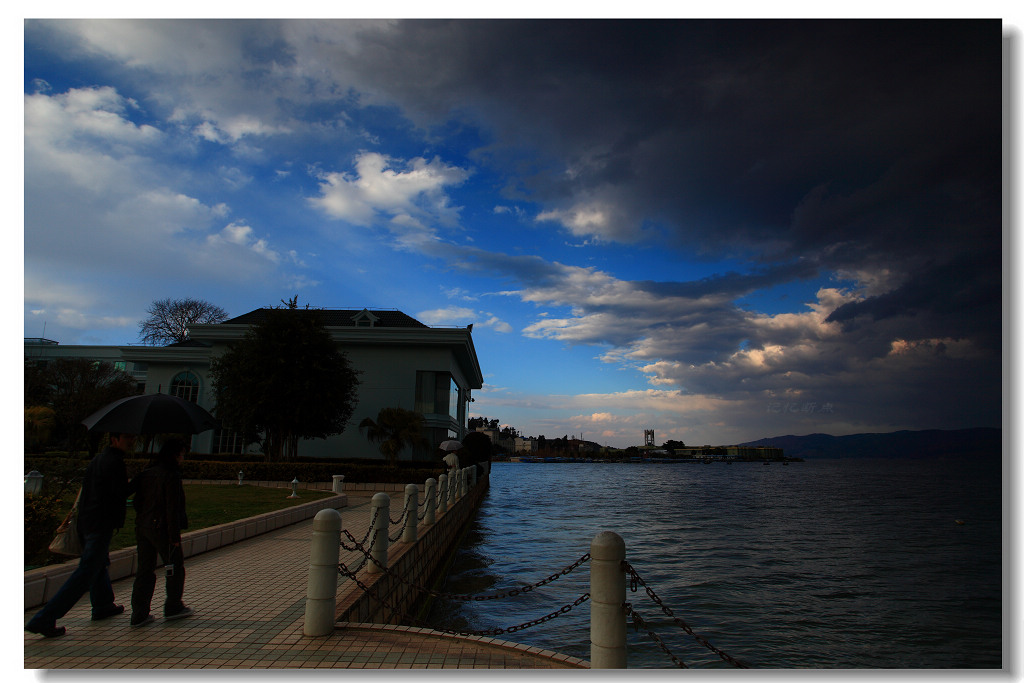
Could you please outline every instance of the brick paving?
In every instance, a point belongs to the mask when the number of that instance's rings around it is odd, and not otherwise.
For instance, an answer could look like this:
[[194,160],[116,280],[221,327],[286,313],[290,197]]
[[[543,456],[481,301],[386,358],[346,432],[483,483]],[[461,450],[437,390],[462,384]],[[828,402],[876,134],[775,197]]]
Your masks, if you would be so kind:
[[[159,578],[152,605],[155,623],[134,629],[129,626],[130,598],[133,576],[113,582],[117,603],[125,605],[125,614],[93,623],[87,594],[58,624],[67,628],[66,636],[50,639],[24,632],[24,665],[25,669],[100,668],[129,669],[245,669],[356,668],[363,669],[462,668],[510,669],[587,668],[586,661],[537,648],[492,638],[456,636],[414,627],[339,623],[330,636],[309,639],[302,634],[312,519],[186,559],[185,603],[196,610],[195,616],[175,621],[162,620],[163,582]],[[367,531],[369,496],[349,496],[349,506],[341,509],[343,526],[360,539]],[[351,566],[362,558],[342,549],[342,561]],[[38,610],[25,610],[24,623]]]

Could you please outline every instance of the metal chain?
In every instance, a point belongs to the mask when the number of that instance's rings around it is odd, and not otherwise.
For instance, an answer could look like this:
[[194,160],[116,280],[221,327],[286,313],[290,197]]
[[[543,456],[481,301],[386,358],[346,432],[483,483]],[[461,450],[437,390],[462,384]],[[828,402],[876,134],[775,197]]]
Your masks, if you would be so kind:
[[[371,520],[366,534],[361,541],[356,542],[356,546],[365,546],[373,530],[381,509],[380,507],[375,507],[373,516]],[[342,541],[342,547],[349,551],[354,551],[359,548],[353,547],[346,547]],[[349,534],[349,538],[354,538]]]
[[623,569],[630,575],[630,590],[636,593],[638,585],[644,586],[646,593],[662,610],[664,614],[673,620],[675,624],[695,639],[699,643],[717,655],[724,661],[738,668],[749,668],[748,666],[712,645],[708,640],[696,634],[686,622],[675,616],[671,609],[663,602],[639,575],[628,561],[623,560]]
[[628,615],[632,618],[635,629],[644,628],[650,636],[658,645],[672,660],[679,668],[689,668],[684,662],[676,657],[668,648],[660,637],[653,631],[648,628],[640,615],[632,607],[631,603],[626,602],[624,605]]
[[563,576],[568,574],[590,559],[590,553],[586,553],[574,562],[563,569],[531,585],[511,589],[507,592],[487,595],[477,595],[442,593],[429,588],[415,584],[396,574],[388,567],[380,565],[363,545],[355,540],[348,530],[344,529],[342,531],[348,538],[354,542],[356,547],[352,548],[344,546],[346,550],[360,550],[368,560],[373,562],[386,574],[417,591],[431,595],[432,597],[457,601],[480,601],[502,599],[516,596],[522,593],[526,593],[552,582]]
[[[585,593],[572,602],[555,611],[536,619],[506,628],[499,628],[482,630],[459,631],[451,629],[437,629],[432,626],[405,613],[380,596],[374,597],[391,612],[391,618],[398,616],[401,620],[417,626],[429,628],[453,635],[470,636],[491,636],[511,633],[544,623],[570,611],[590,598],[590,593]],[[350,578],[367,594],[371,589],[361,582],[356,575],[357,570],[351,570],[343,563],[339,563],[339,572]]]
[[403,506],[403,511],[401,516],[396,520],[389,517],[389,521],[393,524],[397,524],[399,525],[403,524],[408,515],[408,509]]

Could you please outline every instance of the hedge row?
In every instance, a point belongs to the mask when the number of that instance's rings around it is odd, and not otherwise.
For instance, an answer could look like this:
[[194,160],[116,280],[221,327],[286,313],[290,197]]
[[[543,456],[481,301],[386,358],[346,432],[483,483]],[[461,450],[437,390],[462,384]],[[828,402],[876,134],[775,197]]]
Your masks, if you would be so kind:
[[[302,483],[333,482],[333,475],[345,475],[346,483],[421,483],[431,477],[436,478],[445,471],[443,466],[390,468],[380,463],[352,464],[291,462],[287,463],[247,462],[213,462],[193,460],[186,460],[182,466],[182,476],[187,479],[206,479],[237,480],[238,471],[243,471],[243,480],[266,481],[291,481],[296,478]],[[127,460],[130,470],[134,464],[141,470],[149,460]]]
[[[244,480],[257,481],[282,481],[289,482],[296,478],[302,483],[331,482],[336,474],[345,475],[345,481],[351,483],[421,483],[431,477],[436,478],[446,470],[441,464],[434,465],[426,463],[404,463],[397,469],[373,461],[337,463],[325,462],[225,462],[186,459],[182,466],[182,476],[187,479],[237,480],[238,471],[242,470]],[[46,476],[59,472],[72,472],[80,477],[88,463],[88,459],[47,456],[25,456],[25,471],[37,470]],[[129,477],[135,476],[147,466],[149,459],[133,458],[126,461]]]

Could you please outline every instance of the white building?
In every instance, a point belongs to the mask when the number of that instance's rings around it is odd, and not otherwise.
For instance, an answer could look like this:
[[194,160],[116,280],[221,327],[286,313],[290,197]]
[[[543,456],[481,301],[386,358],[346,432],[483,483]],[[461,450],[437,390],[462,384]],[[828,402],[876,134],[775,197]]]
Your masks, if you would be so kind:
[[[299,456],[382,458],[378,449],[359,432],[357,425],[365,417],[376,419],[380,408],[397,407],[418,411],[425,416],[425,435],[432,447],[449,438],[460,439],[466,434],[466,407],[473,389],[481,389],[483,379],[472,337],[472,325],[465,328],[432,328],[397,310],[352,310],[318,309],[330,334],[355,370],[361,371],[358,401],[346,431],[332,438],[300,441]],[[219,324],[190,326],[190,340],[167,346],[63,346],[49,340],[25,339],[25,357],[42,363],[59,358],[83,357],[112,362],[136,377],[143,393],[172,393],[188,399],[213,412],[213,396],[209,373],[210,359],[222,353],[229,344],[242,338],[251,326],[263,318],[267,309],[259,309]],[[240,452],[234,433],[213,429],[193,437],[192,447],[195,452]],[[433,449],[421,453],[403,452],[400,460],[433,458]],[[257,443],[248,450],[258,451]]]

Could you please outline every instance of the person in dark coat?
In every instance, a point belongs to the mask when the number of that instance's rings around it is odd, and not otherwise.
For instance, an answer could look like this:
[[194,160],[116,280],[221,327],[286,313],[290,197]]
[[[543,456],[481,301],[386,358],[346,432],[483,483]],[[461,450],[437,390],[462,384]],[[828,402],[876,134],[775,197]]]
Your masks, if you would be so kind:
[[137,556],[138,567],[133,585],[131,626],[142,626],[154,622],[150,609],[156,582],[155,572],[158,554],[165,567],[166,600],[164,606],[164,618],[169,620],[192,616],[193,610],[182,603],[185,575],[180,532],[188,526],[180,467],[187,451],[186,442],[176,437],[167,441],[151,464],[133,480],[136,521]]
[[114,604],[114,594],[108,572],[110,543],[114,532],[124,526],[129,485],[124,457],[134,449],[136,434],[110,433],[108,446],[91,460],[85,472],[79,504],[77,529],[83,548],[79,565],[54,596],[25,626],[25,630],[48,637],[64,636],[65,627],[56,627],[56,620],[64,616],[87,591],[90,595],[93,620],[99,620],[123,613],[125,607]]

